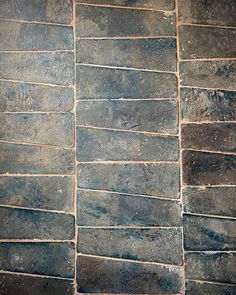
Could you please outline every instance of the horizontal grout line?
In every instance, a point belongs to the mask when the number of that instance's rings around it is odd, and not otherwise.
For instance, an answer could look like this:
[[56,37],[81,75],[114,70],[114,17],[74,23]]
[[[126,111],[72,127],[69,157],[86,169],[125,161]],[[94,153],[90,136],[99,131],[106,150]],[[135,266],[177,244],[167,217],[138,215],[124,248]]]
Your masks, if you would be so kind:
[[190,23],[181,22],[179,23],[179,27],[182,26],[190,26],[199,27],[214,28],[229,29],[236,29],[236,27],[234,26],[217,25],[209,24],[194,24]]
[[34,243],[75,243],[75,240],[65,240],[43,239],[23,239],[25,238],[17,239],[11,239],[13,238],[7,239],[1,239],[0,237],[0,246],[2,242],[3,243]]
[[78,229],[110,229],[178,229],[183,227],[181,226],[84,226],[78,225]]
[[216,154],[227,155],[235,155],[236,157],[236,152],[228,152],[220,151],[216,151],[201,149],[197,149],[185,147],[182,147],[182,152],[187,151],[199,152],[204,153]]
[[104,190],[99,190],[87,188],[82,188],[78,187],[76,191],[81,190],[94,192],[103,193],[116,194],[129,197],[129,196],[140,197],[155,199],[159,199],[160,200],[176,202],[180,203],[180,199],[178,198],[175,199],[171,198],[166,198],[157,196],[145,195],[141,194],[127,193],[119,192]]
[[0,50],[0,53],[55,53],[60,52],[58,53],[63,52],[74,52],[74,50],[72,49],[57,49],[53,50],[54,49],[50,50]]
[[122,258],[117,258],[105,256],[101,256],[89,254],[81,253],[82,252],[78,253],[77,252],[77,256],[86,256],[86,257],[102,259],[106,260],[110,260],[118,262],[118,261],[122,262],[135,263],[142,264],[157,265],[162,266],[168,268],[173,268],[182,269],[182,266],[180,265],[175,265],[162,263],[156,262],[135,260],[131,260]]
[[145,131],[139,131],[127,129],[119,129],[106,127],[102,127],[86,125],[76,125],[76,127],[88,129],[102,130],[111,131],[124,132],[137,134],[150,135],[154,135],[162,137],[178,137],[178,134],[164,133],[153,132]]
[[183,252],[188,253],[196,253],[211,254],[225,253],[228,254],[232,253],[232,254],[236,253],[236,250],[186,250]]
[[180,59],[179,62],[202,62],[207,61],[205,62],[212,61],[236,61],[236,58],[194,58],[192,59]]
[[32,143],[26,142],[22,142],[8,141],[0,139],[0,144],[2,143],[18,145],[25,145],[35,147],[49,148],[53,149],[66,150],[74,150],[74,145],[72,146],[60,146],[45,144]]
[[177,39],[177,37],[175,36],[160,36],[158,35],[154,36],[150,36],[146,35],[148,36],[138,36],[116,37],[104,37],[106,36],[100,37],[91,37],[93,36],[83,37],[77,36],[75,39],[75,41],[82,40],[118,40],[141,39]]
[[220,187],[224,187],[222,188],[227,187],[235,187],[236,189],[236,184],[234,185],[221,184],[217,185],[209,185],[211,184],[205,185],[186,185],[186,184],[181,187],[183,188],[189,188],[187,187],[194,188],[204,188],[202,189],[208,188],[212,188],[216,187],[214,188]]
[[67,88],[74,89],[74,85],[62,85],[58,84],[44,83],[28,81],[16,80],[10,79],[6,79],[0,78],[0,82],[5,82],[22,83],[35,85],[44,86],[50,86],[54,87]]
[[7,111],[0,111],[0,115],[13,115],[22,114],[20,115],[29,114],[40,114],[44,115],[59,114],[75,114],[71,111],[9,111],[11,112]]
[[186,215],[190,215],[194,216],[203,217],[216,218],[221,219],[236,220],[236,217],[225,216],[221,215],[210,214],[198,213],[188,212],[184,211],[183,214]]
[[14,205],[2,204],[0,202],[0,208],[3,208],[18,209],[30,211],[43,212],[48,213],[63,214],[70,215],[74,216],[74,212],[73,211],[69,211],[67,212],[62,210],[46,209],[38,208],[26,207]]
[[104,65],[96,64],[78,63],[76,63],[76,66],[81,66],[92,67],[99,68],[112,69],[133,71],[149,72],[158,73],[164,73],[176,75],[176,72],[172,71],[163,71],[146,69],[138,68],[124,67]]
[[7,173],[0,173],[0,177],[74,177],[74,173],[70,174],[56,174],[58,173],[52,174],[48,173],[42,174],[38,173],[40,174],[22,173],[11,173],[5,172]]
[[0,21],[7,21],[23,23],[35,24],[48,25],[57,26],[70,27],[74,27],[70,24],[64,24],[60,23],[46,22],[40,21],[28,20],[14,19],[4,18],[0,17]]
[[180,85],[180,88],[196,89],[205,90],[221,91],[236,92],[236,86],[235,89],[230,89],[218,88],[204,87],[198,86],[194,86]]
[[0,271],[0,275],[1,274],[18,275],[27,276],[38,278],[44,278],[53,279],[64,280],[73,282],[73,278],[69,279],[71,278],[67,278],[61,277],[51,276],[36,274],[20,272],[12,271],[8,271],[1,269]]
[[83,99],[79,98],[76,100],[76,104],[77,103],[81,101],[84,102],[91,102],[96,101],[100,102],[101,101],[105,102],[114,101],[120,101],[124,102],[128,101],[132,102],[141,101],[145,102],[150,101],[150,102],[155,101],[176,101],[177,103],[177,98],[163,98],[159,97],[161,98],[115,98],[107,99],[101,98],[97,99],[93,98],[89,99]]
[[186,278],[186,281],[195,282],[201,284],[205,284],[203,283],[209,284],[216,285],[231,286],[236,287],[236,284],[227,283],[219,282],[212,281],[200,280],[190,279]]
[[77,164],[104,164],[102,165],[111,164],[146,164],[176,164],[180,162],[178,160],[174,161],[148,161],[142,160],[144,161],[136,160],[138,161],[132,160],[134,161],[126,160],[96,160],[92,161],[77,161]]
[[236,124],[236,121],[235,120],[227,121],[228,120],[224,121],[183,121],[183,119],[181,124],[182,126],[185,125],[197,125],[212,124],[216,124],[214,125],[220,124],[218,125],[223,124]]

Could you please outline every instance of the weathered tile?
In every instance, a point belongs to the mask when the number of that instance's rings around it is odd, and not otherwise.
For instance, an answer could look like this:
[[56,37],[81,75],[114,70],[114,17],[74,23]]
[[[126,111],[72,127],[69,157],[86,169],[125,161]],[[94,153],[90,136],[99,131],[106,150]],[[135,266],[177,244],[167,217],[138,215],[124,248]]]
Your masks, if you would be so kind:
[[232,217],[236,217],[236,187],[209,187],[199,188],[187,187],[183,189],[183,196],[184,210],[185,212],[206,214],[219,215]]
[[74,76],[73,52],[8,52],[0,52],[0,79],[19,80],[26,82],[33,82],[48,83],[68,86],[69,85],[73,84]]
[[76,10],[76,31],[77,37],[115,37],[150,36],[175,36],[176,32],[175,19],[175,13],[168,13],[157,11],[151,11],[104,7],[99,7],[84,5],[77,5]]
[[179,0],[179,12],[181,22],[200,24],[222,25],[229,26],[236,26],[235,13],[236,15],[236,6],[234,1],[230,0],[219,0],[207,1],[185,0]]
[[0,81],[0,112],[18,112],[41,111],[49,112],[54,111],[71,111],[74,105],[73,96],[73,89],[64,87],[56,86],[57,87],[49,86],[38,85],[27,83],[22,83],[12,82]]
[[182,289],[182,274],[180,268],[174,267],[173,268],[154,264],[146,264],[124,261],[119,261],[94,257],[89,257],[80,255],[77,260],[78,265],[77,269],[78,273],[78,291],[82,293],[100,293],[115,293],[138,294],[171,294],[180,292]]
[[217,151],[236,152],[236,124],[232,123],[216,123],[214,124],[192,124],[182,125],[182,129],[181,136],[182,136],[181,143],[183,148],[200,149],[213,151]]
[[110,5],[132,7],[144,8],[151,9],[172,10],[175,8],[175,4],[174,0],[157,0],[159,1],[153,0],[136,0],[134,1],[120,0],[76,0],[77,3],[99,4],[104,5]]
[[236,76],[236,61],[185,61],[180,63],[180,74],[181,84],[185,86],[190,86],[215,88],[220,89],[236,90],[236,82],[235,84]]
[[214,185],[220,185],[224,184],[227,185],[236,184],[236,155],[229,155],[213,153],[194,151],[183,151],[183,180],[185,184],[194,185],[205,185],[209,184]]
[[96,101],[91,100],[87,101],[78,100],[77,105],[77,123],[78,125],[120,129],[124,130],[152,132],[176,134],[178,130],[178,110],[177,101],[173,100],[163,100],[153,101],[149,100],[123,101],[118,100]]
[[9,271],[27,273],[69,278],[73,278],[74,274],[74,244],[70,242],[48,242],[19,242],[15,243],[11,242],[0,242],[0,267],[2,271]]
[[25,275],[12,274],[6,273],[0,273],[0,285],[1,295],[49,295],[53,294],[62,295],[73,295],[74,293],[73,281],[69,280],[65,280],[48,278],[37,277]]
[[3,18],[13,19],[28,20],[48,22],[56,23],[69,24],[72,20],[72,16],[73,4],[72,0],[63,1],[61,0],[57,1],[43,0],[39,0],[35,1],[33,5],[31,0],[1,0],[0,5],[0,17]]
[[138,196],[109,193],[95,191],[83,190],[79,189],[77,192],[77,224],[81,226],[182,226],[181,213],[181,205],[179,201],[165,200]]
[[78,161],[87,161],[112,160],[116,161],[121,160],[133,161],[131,160],[150,161],[159,161],[163,160],[170,161],[178,161],[179,153],[179,145],[177,137],[163,137],[154,135],[140,134],[121,131],[104,130],[89,128],[81,128],[77,127],[77,157]]
[[181,111],[183,120],[192,122],[201,121],[231,121],[229,120],[236,121],[236,91],[210,90],[199,89],[181,88]]
[[164,71],[176,71],[176,39],[172,38],[155,38],[147,39],[144,38],[140,39],[99,39],[95,40],[91,39],[81,39],[76,42],[77,56],[77,63],[98,64],[112,66],[127,67],[145,69]]
[[183,215],[184,235],[184,246],[185,250],[194,250],[198,251],[209,250],[236,250],[236,220],[231,219],[218,218],[201,216],[187,215]]
[[73,146],[74,142],[74,118],[73,114],[66,113],[56,114],[5,114],[1,113],[0,116],[0,140],[17,142],[21,142],[37,144],[43,144],[61,146]]
[[48,212],[36,211],[35,210],[0,207],[0,214],[3,222],[0,228],[0,239],[35,239],[66,240],[72,240],[74,237],[74,217],[68,214]]
[[236,253],[203,253],[199,252],[197,253],[185,253],[185,275],[187,279],[203,280],[208,281],[227,283],[236,283],[236,275],[235,271],[236,261]]
[[32,146],[20,144],[16,144],[0,143],[0,173],[24,173],[47,174],[72,174],[74,169],[74,150],[50,147],[44,147]]
[[133,70],[117,69],[86,66],[78,65],[77,68],[77,99],[101,99],[124,98],[128,98],[132,99],[139,98],[175,98],[177,95],[177,88],[176,75],[171,73],[165,73],[141,71]]
[[118,163],[112,164],[108,163],[104,164],[78,164],[78,188],[85,188],[105,190],[110,190],[110,191],[127,193],[148,195],[159,196],[159,197],[175,199],[179,198],[179,165],[176,163],[152,163],[154,164],[147,163],[125,164]]
[[236,285],[226,285],[210,283],[197,282],[193,281],[187,281],[185,285],[185,289],[186,295],[230,295],[234,295],[236,292]]
[[73,210],[74,179],[73,176],[49,176],[18,177],[0,176],[0,204],[4,205],[8,205],[40,209],[56,210],[61,211],[72,212]]
[[180,26],[180,56],[182,59],[209,58],[232,58],[236,57],[236,29],[216,28],[207,27],[185,26]]
[[135,260],[166,263],[171,264],[180,265],[182,261],[181,253],[182,249],[182,237],[180,228],[162,228],[150,229],[141,228],[137,229],[133,228],[108,228],[104,229],[100,228],[78,228],[78,252],[81,252],[85,254],[96,255]]
[[4,20],[0,20],[0,50],[54,50],[73,49],[73,27],[65,26],[60,26],[40,24],[36,24]]

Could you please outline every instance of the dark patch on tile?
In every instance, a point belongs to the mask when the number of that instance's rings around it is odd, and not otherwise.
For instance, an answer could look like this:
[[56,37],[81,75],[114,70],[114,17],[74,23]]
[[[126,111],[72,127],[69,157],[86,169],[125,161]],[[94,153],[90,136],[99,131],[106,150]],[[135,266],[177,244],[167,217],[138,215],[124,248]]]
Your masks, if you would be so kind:
[[56,23],[69,24],[72,20],[72,16],[73,4],[72,0],[66,0],[68,1],[61,0],[57,1],[43,0],[36,0],[32,5],[32,0],[1,0],[0,5],[0,17],[3,18],[15,19],[26,20],[30,20]]
[[205,185],[209,184],[214,185],[220,185],[224,184],[227,185],[236,184],[236,155],[229,155],[213,153],[193,151],[183,151],[183,180],[185,184],[192,185]]
[[236,250],[236,220],[234,220],[219,218],[199,216],[188,215],[184,215],[183,221],[184,227],[184,246],[185,250],[192,250],[199,251],[210,250],[214,251],[219,250]]
[[2,242],[0,245],[0,266],[1,270],[6,271],[20,272],[27,273],[69,278],[73,278],[74,274],[74,244],[70,242],[61,243],[59,242],[54,243],[52,242],[19,242],[15,243],[11,242]]
[[225,285],[209,283],[197,282],[191,281],[187,281],[185,285],[185,289],[186,295],[232,295],[236,294],[236,285]]
[[229,26],[236,26],[235,13],[236,15],[236,6],[234,1],[230,0],[203,0],[199,1],[193,0],[180,0],[179,3],[180,20],[187,23],[204,24],[218,25]]
[[181,84],[185,86],[191,86],[222,89],[236,90],[236,82],[235,84],[236,76],[236,61],[185,61],[180,63],[180,74]]
[[78,228],[78,252],[81,252],[85,254],[96,255],[135,260],[166,263],[168,264],[181,265],[182,261],[181,253],[182,249],[182,236],[180,228],[170,228],[166,229],[162,228],[150,229],[141,228],[137,229],[131,228],[126,229],[118,228],[113,228],[103,229],[99,228],[95,229],[83,228]]
[[27,83],[23,83],[7,82],[0,81],[0,112],[18,112],[41,111],[49,112],[52,111],[72,111],[74,105],[73,96],[73,89],[59,86],[55,87],[50,86],[36,85]]
[[214,187],[196,188],[188,187],[183,189],[183,194],[184,210],[185,212],[206,214],[219,215],[223,216],[236,217],[236,187]]
[[65,26],[60,26],[40,24],[27,23],[19,22],[4,20],[0,20],[0,50],[56,50],[73,49],[73,27]]
[[58,295],[73,295],[74,293],[73,281],[67,280],[56,279],[48,278],[36,277],[24,275],[2,273],[0,276],[0,294],[3,295],[51,295],[56,293]]
[[25,239],[58,240],[72,240],[74,237],[74,230],[75,232],[74,223],[74,218],[72,215],[60,213],[44,212],[40,211],[11,208],[4,207],[0,207],[0,214],[3,222],[0,228],[0,239]]
[[121,37],[144,36],[176,36],[175,13],[168,13],[157,11],[138,10],[106,7],[100,7],[81,5],[77,5],[76,10],[76,31],[77,37]]
[[236,283],[236,275],[235,271],[236,261],[236,253],[204,253],[198,252],[200,253],[185,253],[185,275],[187,279],[201,280],[217,282],[226,283]]
[[106,65],[111,66],[126,67],[164,71],[176,71],[176,39],[172,38],[160,38],[158,39],[154,38],[148,39],[142,38],[144,39],[102,39],[98,40],[86,39],[77,40],[76,46],[77,54],[77,62],[81,63]]
[[72,174],[74,170],[74,150],[50,147],[44,147],[32,146],[20,144],[21,145],[16,144],[0,143],[0,173],[22,173],[45,174]]
[[69,86],[73,84],[74,80],[73,52],[16,52],[1,52],[0,55],[0,79],[18,80],[26,82],[35,82],[46,83]]
[[128,98],[132,99],[139,98],[175,98],[177,95],[177,86],[176,75],[171,73],[165,73],[149,72],[133,70],[116,69],[96,67],[77,65],[77,99],[105,99]]
[[80,190],[77,191],[77,223],[81,226],[182,226],[181,211],[181,205],[179,201],[161,200],[161,199],[119,194],[92,191]]
[[232,58],[236,57],[236,29],[215,28],[207,27],[185,26],[180,26],[180,57],[183,59],[208,58]]
[[183,120],[192,122],[201,121],[231,121],[229,120],[236,121],[236,92],[232,91],[215,90],[193,89],[185,88],[181,88],[181,111]]
[[85,128],[81,128],[77,127],[77,157],[78,161],[87,161],[112,160],[117,161],[122,160],[133,161],[131,160],[148,161],[159,161],[163,160],[170,161],[178,161],[179,153],[179,143],[177,137],[163,137],[154,135],[140,134],[121,131],[117,131]]
[[78,188],[85,188],[105,190],[110,190],[110,191],[127,193],[148,195],[159,196],[159,197],[176,199],[179,198],[179,165],[176,163],[158,163],[152,164],[148,163],[126,164],[85,164],[78,164]]
[[38,144],[42,144],[58,146],[73,146],[74,142],[74,118],[73,114],[65,113],[61,114],[0,114],[0,140],[16,142],[20,142]]
[[177,102],[174,100],[153,101],[149,100],[139,101],[121,101],[117,100],[97,101],[84,101],[78,100],[77,105],[77,124],[79,125],[100,127],[136,131],[140,131],[164,133],[176,134],[178,129],[178,111]]
[[0,204],[4,205],[8,205],[32,208],[39,209],[58,210],[62,210],[68,212],[72,212],[73,210],[74,180],[73,176],[69,176],[59,177],[55,176],[47,177],[49,176],[18,177],[0,176]]
[[180,269],[151,264],[146,264],[123,261],[118,261],[107,259],[83,256],[79,256],[77,261],[78,265],[77,269],[78,273],[78,292],[85,293],[94,292],[99,293],[116,293],[139,294],[171,294],[180,292],[182,289],[182,274]]
[[200,149],[213,151],[217,151],[236,152],[236,124],[232,123],[217,123],[213,124],[192,124],[182,125],[182,129],[181,136],[182,136],[181,143],[183,148]]

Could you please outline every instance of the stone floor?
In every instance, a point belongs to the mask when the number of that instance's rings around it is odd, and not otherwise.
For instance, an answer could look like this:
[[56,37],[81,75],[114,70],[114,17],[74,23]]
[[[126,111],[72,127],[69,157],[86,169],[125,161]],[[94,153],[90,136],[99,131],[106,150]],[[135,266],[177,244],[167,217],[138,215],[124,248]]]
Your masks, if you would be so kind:
[[117,294],[236,295],[236,0],[74,0],[0,0],[0,279],[0,295],[71,295],[83,293]]

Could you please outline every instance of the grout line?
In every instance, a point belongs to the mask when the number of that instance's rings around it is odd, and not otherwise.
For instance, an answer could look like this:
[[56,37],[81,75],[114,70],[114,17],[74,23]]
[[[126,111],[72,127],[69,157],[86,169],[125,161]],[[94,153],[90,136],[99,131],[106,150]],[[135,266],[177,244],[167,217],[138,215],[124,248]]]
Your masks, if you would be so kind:
[[102,102],[107,102],[111,101],[118,102],[116,101],[127,102],[134,102],[134,103],[138,101],[146,102],[163,101],[177,101],[177,99],[175,98],[165,98],[160,97],[158,98],[113,98],[105,99],[101,98],[97,99],[94,98],[90,99],[85,99],[81,98],[77,99],[77,102],[95,102],[93,101]]
[[234,26],[226,26],[222,25],[206,24],[199,24],[180,22],[180,25],[183,26],[187,26],[200,27],[213,28],[228,29],[236,29],[236,27]]
[[49,115],[53,114],[55,115],[59,114],[59,115],[63,114],[65,115],[74,113],[71,111],[0,111],[0,115],[13,115],[22,114],[20,115],[29,114],[36,114]]
[[236,152],[228,152],[220,151],[216,151],[201,149],[191,148],[185,147],[182,150],[182,152],[187,151],[189,151],[203,153],[217,154],[224,155],[230,155],[234,156],[235,155],[236,157]]
[[45,86],[57,87],[64,88],[73,88],[73,85],[62,85],[58,84],[44,83],[37,82],[27,81],[18,80],[10,79],[6,79],[0,78],[0,82],[5,82],[22,83],[34,85]]
[[182,119],[183,124],[181,125],[197,125],[212,124],[216,125],[217,124],[236,124],[236,121],[234,120],[226,121],[228,120],[224,121],[219,121],[221,120],[215,121],[206,121],[208,120],[202,121],[183,121]]
[[144,161],[138,160],[131,160],[133,161],[127,160],[95,160],[93,161],[77,161],[77,163],[78,165],[83,164],[101,164],[105,165],[116,164],[138,164],[136,165],[143,164],[175,164],[179,164],[179,162],[178,160],[168,161],[150,161],[142,160]]
[[12,239],[0,239],[0,244],[3,243],[34,243],[74,243],[74,240],[63,240],[49,239],[35,239],[37,238],[27,239],[22,238],[20,239],[14,239],[10,238]]
[[78,228],[83,229],[178,229],[183,227],[177,226],[78,226]]
[[63,52],[73,52],[73,49],[60,49],[44,50],[27,50],[21,49],[23,50],[0,50],[0,53],[53,53],[60,52],[58,53]]
[[221,254],[225,253],[228,254],[232,253],[232,254],[236,253],[236,250],[185,250],[186,253],[191,253],[189,254],[194,253],[192,254],[196,253],[211,254],[218,254],[219,252],[219,254],[223,253]]
[[236,184],[234,185],[225,184],[213,185],[210,184],[206,185],[191,185],[183,184],[183,186],[181,187],[185,188],[189,188],[187,187],[194,188],[203,188],[201,189],[211,188],[224,187],[222,188],[231,187],[235,187],[236,189]]
[[0,173],[0,177],[73,177],[73,174],[52,174],[48,173],[47,175],[47,173],[43,174],[38,174],[22,173],[9,173],[5,172],[7,173]]
[[209,87],[193,86],[182,85],[179,87],[183,88],[192,89],[207,90],[219,91],[223,91],[236,92],[236,89],[232,89],[216,88]]
[[201,58],[185,59],[181,59],[178,61],[183,62],[202,62],[207,61],[205,62],[212,61],[236,61],[236,58],[212,58],[208,57],[210,58]]
[[232,283],[217,282],[213,281],[200,280],[190,279],[186,279],[186,281],[195,282],[201,284],[205,284],[203,283],[215,285],[232,286],[235,287],[236,285],[236,284]]
[[176,39],[176,36],[160,36],[158,35],[154,36],[148,35],[146,36],[131,36],[123,37],[125,36],[119,37],[104,37],[106,36],[98,37],[92,37],[86,36],[88,37],[83,37],[77,36],[75,40],[77,41],[80,40],[118,40],[141,39]]
[[0,139],[0,145],[1,143],[6,144],[23,145],[34,147],[43,148],[55,149],[64,150],[73,150],[73,146],[60,146],[45,144],[34,143],[24,142],[16,141],[18,142],[5,140]]
[[0,21],[7,21],[23,23],[36,24],[47,25],[58,26],[67,27],[71,27],[71,24],[65,24],[59,23],[47,22],[39,21],[29,20],[13,19],[6,18],[0,17]]
[[184,213],[183,211],[184,215],[188,215],[200,217],[204,217],[215,218],[221,219],[236,220],[236,217],[227,216],[214,214],[206,214],[202,213],[186,212],[184,210]]

